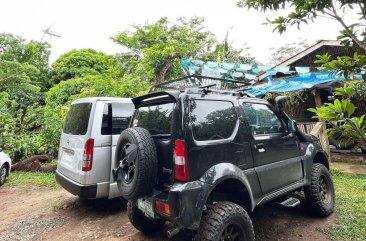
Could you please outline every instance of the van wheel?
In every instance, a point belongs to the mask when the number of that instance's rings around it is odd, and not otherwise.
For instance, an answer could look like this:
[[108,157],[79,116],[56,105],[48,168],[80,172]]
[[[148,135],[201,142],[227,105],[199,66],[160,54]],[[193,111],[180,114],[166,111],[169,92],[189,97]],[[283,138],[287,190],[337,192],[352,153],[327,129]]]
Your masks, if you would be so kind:
[[127,205],[127,213],[130,221],[133,226],[141,232],[147,234],[155,233],[164,229],[165,221],[160,219],[154,219],[146,217],[140,209],[139,210],[135,201],[129,201]]
[[7,174],[7,167],[5,165],[5,164],[1,166],[0,173],[0,186],[1,186],[5,183]]
[[255,240],[254,229],[250,218],[246,211],[240,206],[234,203],[228,202],[218,202],[207,209],[204,214],[197,234],[195,240],[196,241],[219,241],[223,240],[228,241],[251,241]]
[[334,211],[335,201],[335,192],[333,183],[332,178],[327,168],[323,165],[318,163],[314,163],[312,167],[311,177],[311,181],[310,185],[304,188],[304,192],[306,200],[312,212],[317,215],[324,217],[330,215]]
[[137,127],[129,128],[123,131],[120,136],[117,143],[116,156],[118,162],[117,177],[117,183],[119,190],[124,198],[130,200],[136,200],[151,193],[156,183],[158,171],[158,163],[155,144],[149,132],[145,129]]

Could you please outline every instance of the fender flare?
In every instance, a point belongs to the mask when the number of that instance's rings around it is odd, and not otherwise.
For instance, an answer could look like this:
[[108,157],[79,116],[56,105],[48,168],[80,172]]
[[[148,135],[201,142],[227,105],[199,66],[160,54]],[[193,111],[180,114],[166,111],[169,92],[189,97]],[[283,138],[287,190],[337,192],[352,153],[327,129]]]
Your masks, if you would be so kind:
[[230,163],[221,163],[214,166],[207,170],[203,176],[201,177],[200,181],[206,183],[210,185],[210,189],[208,191],[205,196],[205,203],[211,194],[215,187],[221,183],[226,180],[235,180],[241,183],[247,191],[249,195],[250,201],[249,206],[250,210],[247,210],[251,212],[255,209],[255,204],[251,187],[249,182],[243,170],[236,166]]

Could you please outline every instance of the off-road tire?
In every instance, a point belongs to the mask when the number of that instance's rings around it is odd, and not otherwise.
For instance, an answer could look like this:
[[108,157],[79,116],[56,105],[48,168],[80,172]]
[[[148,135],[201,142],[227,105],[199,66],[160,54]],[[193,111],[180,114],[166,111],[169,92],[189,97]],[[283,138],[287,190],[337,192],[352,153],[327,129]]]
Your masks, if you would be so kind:
[[231,226],[229,225],[237,225],[241,230],[243,237],[239,237],[231,240],[240,241],[251,241],[255,240],[254,228],[253,227],[252,222],[246,211],[240,206],[234,203],[228,202],[219,202],[208,207],[208,209],[204,212],[198,232],[195,238],[195,241],[218,241],[222,240],[222,236],[225,230]]
[[[311,212],[318,216],[325,217],[330,215],[334,211],[335,201],[335,192],[333,183],[332,178],[330,174],[328,169],[322,164],[314,163],[312,167],[311,178],[311,182],[309,186],[304,187],[304,191],[305,197]],[[327,189],[328,189],[327,193],[329,200],[323,200],[321,191],[322,189],[320,183],[321,177],[326,181],[328,186]]]
[[[0,171],[0,186],[1,186],[5,183],[7,174],[8,172],[7,166],[5,164],[1,166]],[[5,174],[3,177],[3,173],[5,170]]]
[[164,229],[165,221],[160,219],[153,219],[145,216],[141,210],[137,208],[137,202],[133,201],[128,201],[127,208],[127,212],[129,219],[131,223],[136,229],[145,234],[149,234],[158,232]]
[[150,194],[152,191],[156,183],[158,172],[158,163],[156,149],[154,141],[151,135],[146,129],[138,127],[132,127],[124,130],[121,134],[119,138],[117,143],[116,154],[116,159],[118,163],[122,156],[122,149],[125,144],[129,143],[137,145],[137,155],[135,163],[135,171],[133,179],[129,184],[123,181],[117,183],[120,191],[123,197],[128,200],[136,200]]

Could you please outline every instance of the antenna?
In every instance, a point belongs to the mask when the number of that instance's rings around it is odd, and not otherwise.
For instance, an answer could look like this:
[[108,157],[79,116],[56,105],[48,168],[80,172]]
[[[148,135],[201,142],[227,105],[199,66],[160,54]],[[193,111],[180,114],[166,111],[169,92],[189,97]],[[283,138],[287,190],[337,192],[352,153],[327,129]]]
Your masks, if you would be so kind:
[[41,37],[41,41],[42,43],[44,39],[47,34],[49,36],[49,40],[51,41],[49,41],[52,45],[52,37],[61,37],[61,35],[51,30],[51,28],[54,26],[52,25],[51,25],[47,28],[42,30],[43,32],[42,39]]

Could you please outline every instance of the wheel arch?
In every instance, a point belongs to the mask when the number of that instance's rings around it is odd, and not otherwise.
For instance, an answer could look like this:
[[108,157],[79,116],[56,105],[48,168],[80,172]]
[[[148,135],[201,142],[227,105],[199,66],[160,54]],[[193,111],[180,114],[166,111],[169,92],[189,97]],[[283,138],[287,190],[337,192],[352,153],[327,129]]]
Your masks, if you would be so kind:
[[205,203],[211,203],[217,201],[230,201],[235,203],[243,207],[246,211],[251,212],[253,211],[255,206],[252,191],[248,179],[243,171],[239,168],[232,164],[228,163],[222,163],[210,168],[205,174],[201,181],[211,184],[211,188],[208,193]]
[[313,159],[313,163],[317,163],[322,164],[329,170],[330,170],[329,161],[327,155],[323,152],[320,151],[316,153]]
[[6,176],[9,176],[10,170],[10,163],[9,162],[5,162],[3,165],[6,167],[7,171]]

